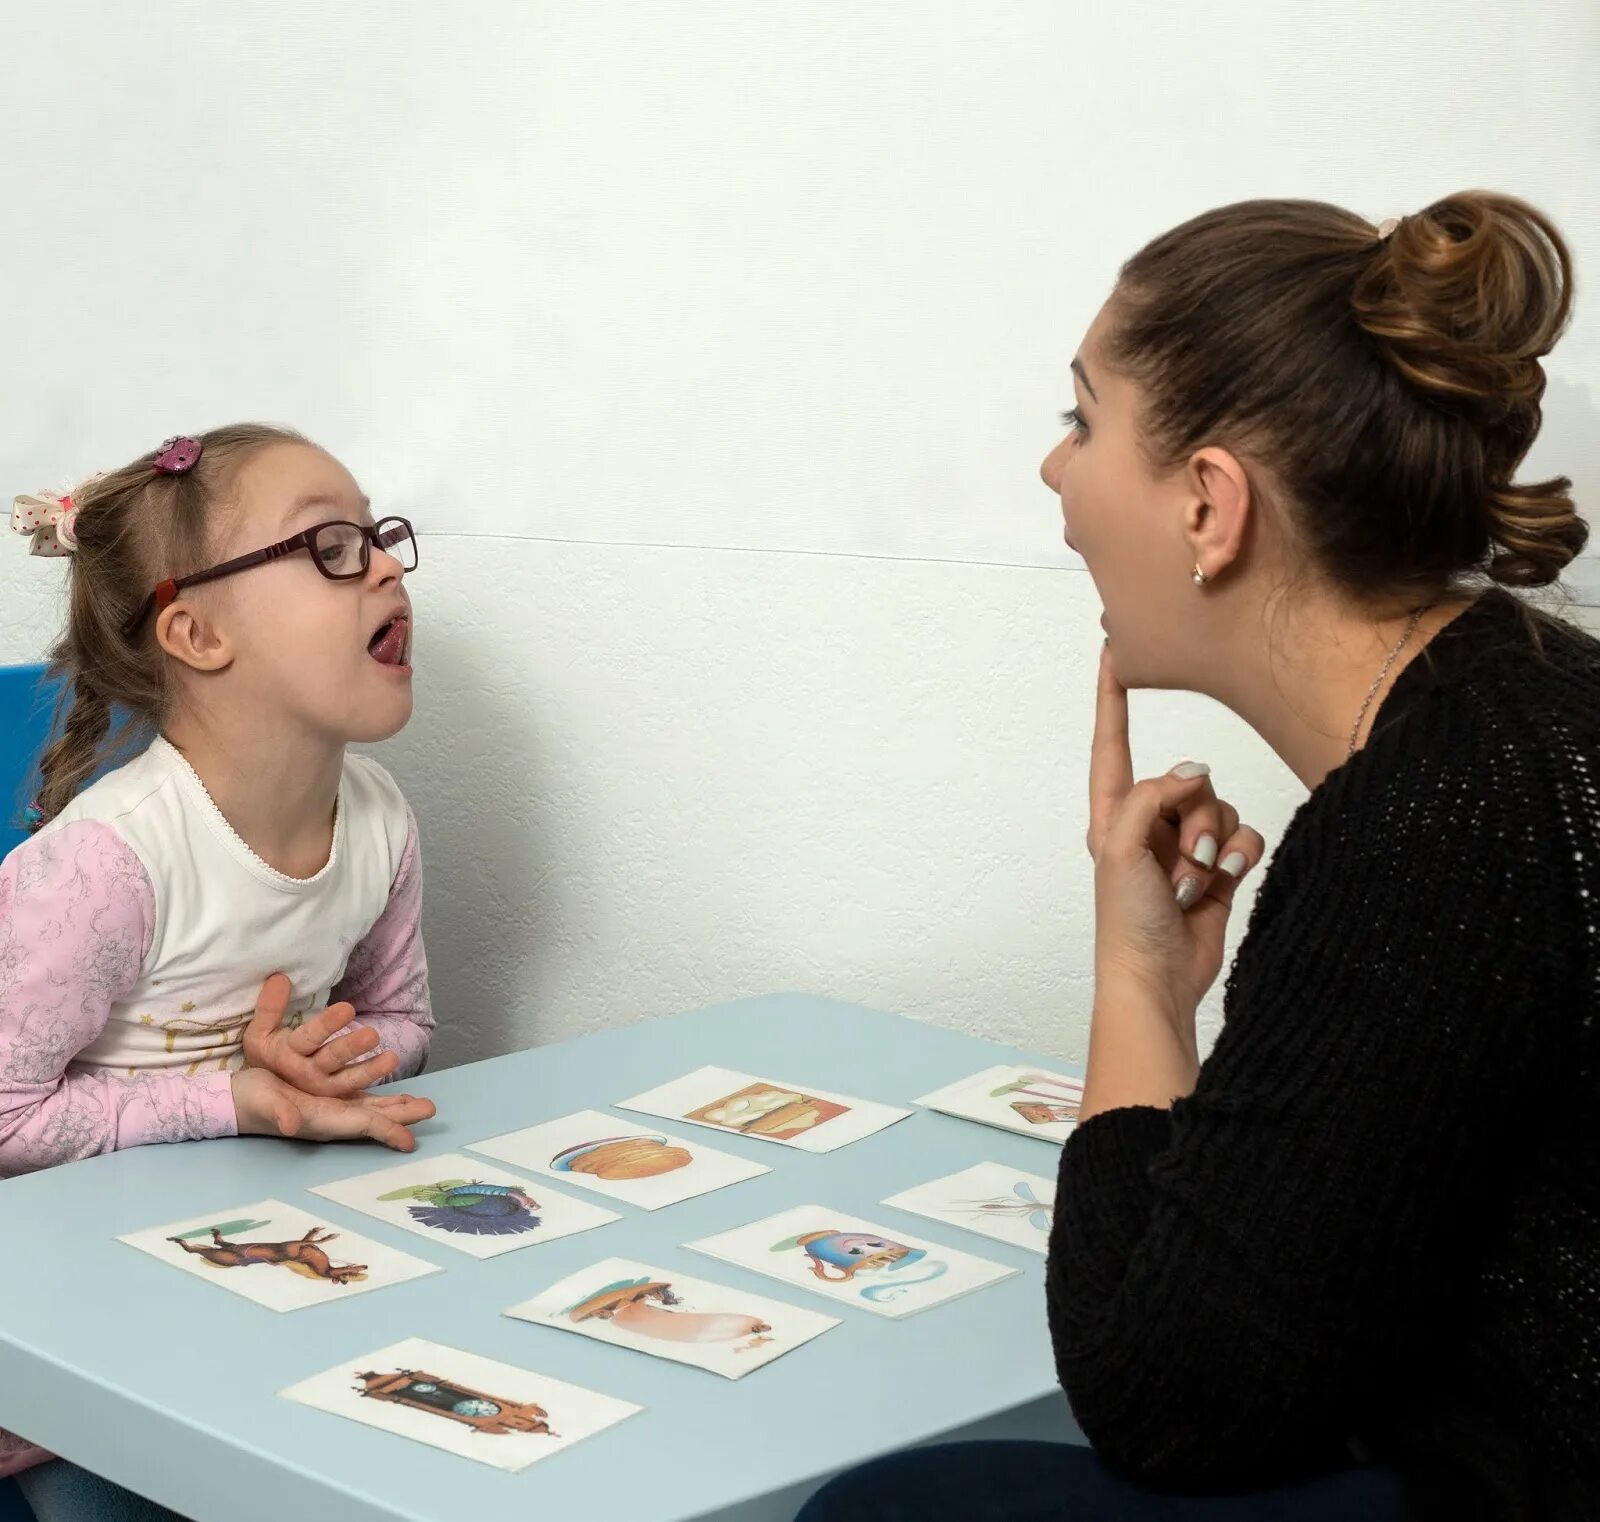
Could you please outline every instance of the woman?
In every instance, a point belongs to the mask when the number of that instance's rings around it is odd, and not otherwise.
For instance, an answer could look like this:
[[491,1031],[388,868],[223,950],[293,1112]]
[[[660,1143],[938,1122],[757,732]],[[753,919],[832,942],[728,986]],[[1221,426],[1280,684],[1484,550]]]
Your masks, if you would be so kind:
[[[1570,311],[1570,257],[1549,220],[1509,197],[1469,192],[1382,228],[1320,203],[1254,202],[1210,212],[1159,238],[1130,261],[1073,363],[1078,405],[1042,472],[1103,599],[1107,632],[1089,782],[1096,902],[1096,990],[1083,1121],[1065,1146],[1047,1276],[1049,1319],[1060,1379],[1095,1453],[1062,1444],[947,1446],[890,1458],[833,1483],[802,1513],[806,1521],[1196,1519],[1571,1519],[1600,1517],[1600,1059],[1595,1022],[1600,920],[1600,646],[1501,590],[1550,584],[1586,541],[1564,480],[1517,485],[1512,477],[1539,430],[1542,366]],[[1197,1061],[1195,1011],[1220,968],[1232,894],[1264,847],[1196,763],[1135,784],[1127,745],[1127,688],[1182,688],[1212,695],[1250,723],[1311,791],[1279,845],[1227,986],[1226,1024],[1209,1058]]]

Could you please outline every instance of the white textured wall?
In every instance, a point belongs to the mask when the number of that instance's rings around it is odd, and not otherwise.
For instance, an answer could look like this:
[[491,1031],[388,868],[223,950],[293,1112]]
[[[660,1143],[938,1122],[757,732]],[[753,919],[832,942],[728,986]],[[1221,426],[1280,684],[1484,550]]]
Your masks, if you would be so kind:
[[[1592,0],[1514,7],[1509,0],[1063,4],[1060,0],[608,3],[256,0],[62,0],[0,8],[8,91],[0,203],[9,364],[0,373],[0,491],[64,485],[175,430],[235,417],[288,418],[343,453],[377,500],[429,529],[764,548],[739,552],[430,536],[415,588],[423,627],[418,716],[385,756],[412,796],[427,836],[430,932],[447,1062],[766,988],[809,987],[1081,1057],[1091,944],[1081,801],[1097,631],[1093,586],[1082,573],[1007,568],[1063,553],[1032,464],[1069,392],[1065,365],[1123,256],[1182,216],[1241,195],[1317,195],[1383,217],[1476,182],[1520,190],[1562,220],[1589,272],[1600,238],[1593,184],[1600,29]],[[1151,769],[1197,754],[1271,839],[1295,798],[1288,776],[1235,722],[1200,702],[1139,699],[1139,750]],[[1600,328],[1586,307],[1552,368],[1550,466],[1600,481]],[[58,569],[0,543],[0,660],[37,658],[51,631]],[[890,561],[776,553],[801,548],[931,557]]]
[[[0,6],[6,118],[0,161],[0,284],[9,292],[0,393],[0,479],[49,484],[216,419],[290,419],[353,461],[371,494],[427,531],[1058,565],[1068,553],[1037,521],[1031,463],[1071,390],[1065,364],[1123,260],[1151,236],[1205,208],[1255,195],[1320,196],[1382,219],[1476,184],[1519,191],[1558,218],[1587,272],[1599,261],[1600,7],[1595,0],[1209,0],[605,0],[338,0],[53,0]],[[1583,304],[1551,374],[1600,407],[1600,312]]]
[[[743,552],[643,549],[428,537],[412,587],[419,615],[418,708],[410,727],[380,753],[410,795],[425,835],[428,931],[445,1064],[756,992],[801,988],[889,1008],[1073,1059],[1085,1055],[1092,943],[1083,786],[1100,612],[1088,577],[1076,572]],[[1200,756],[1271,839],[1299,797],[1294,780],[1232,716],[1194,698],[1136,697],[1136,749],[1149,769]],[[0,547],[0,663],[38,658],[57,617],[58,565],[28,558],[21,540]]]

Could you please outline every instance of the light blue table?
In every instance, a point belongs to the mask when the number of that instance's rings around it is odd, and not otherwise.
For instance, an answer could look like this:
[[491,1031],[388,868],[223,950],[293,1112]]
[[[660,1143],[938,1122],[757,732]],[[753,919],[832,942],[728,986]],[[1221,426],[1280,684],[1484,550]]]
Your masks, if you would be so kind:
[[[881,1206],[886,1195],[987,1159],[1050,1175],[1060,1152],[1051,1144],[922,1111],[882,1133],[824,1156],[689,1128],[715,1145],[769,1164],[770,1174],[652,1213],[616,1204],[625,1219],[595,1231],[479,1262],[304,1193],[306,1187],[384,1165],[388,1153],[259,1139],[136,1149],[0,1183],[0,1423],[201,1522],[672,1522],[692,1518],[777,1522],[828,1474],[881,1453],[946,1435],[1027,1435],[1081,1441],[1055,1385],[1044,1314],[1041,1256]],[[841,1306],[841,1326],[739,1382],[501,1316],[502,1310],[602,1256],[626,1255],[822,1310],[823,1300],[685,1250],[681,1243],[805,1202],[822,1203],[1020,1268],[1017,1277],[898,1322]],[[805,996],[774,996],[700,1011],[442,1072],[410,1085],[436,1099],[440,1117],[420,1130],[418,1156],[442,1152],[582,1108],[598,1108],[708,1062],[897,1104],[993,1063],[1038,1057],[879,1012]],[[277,1398],[275,1392],[317,1371],[414,1334],[622,1397],[648,1408],[616,1429],[513,1475]],[[272,1196],[308,1207],[447,1270],[339,1305],[277,1314],[165,1266],[113,1240],[120,1233]]]

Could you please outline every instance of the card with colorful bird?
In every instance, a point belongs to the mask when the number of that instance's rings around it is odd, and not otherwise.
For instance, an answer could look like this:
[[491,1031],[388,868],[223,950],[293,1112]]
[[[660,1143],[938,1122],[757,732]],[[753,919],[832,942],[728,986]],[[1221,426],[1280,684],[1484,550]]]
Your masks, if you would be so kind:
[[414,1158],[401,1165],[313,1186],[312,1193],[483,1260],[620,1220],[618,1213],[462,1154]]

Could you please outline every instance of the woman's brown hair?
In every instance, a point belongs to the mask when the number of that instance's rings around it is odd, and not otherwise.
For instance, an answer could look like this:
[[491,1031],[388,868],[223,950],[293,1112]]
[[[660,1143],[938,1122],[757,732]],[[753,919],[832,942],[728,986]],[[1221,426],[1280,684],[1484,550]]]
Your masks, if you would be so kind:
[[264,425],[239,423],[198,435],[204,449],[196,467],[181,476],[157,473],[154,450],[120,469],[95,477],[73,491],[75,551],[70,558],[68,626],[51,651],[51,675],[63,684],[61,731],[40,759],[41,785],[35,800],[35,828],[57,815],[91,776],[106,763],[147,743],[162,724],[170,697],[168,662],[148,619],[133,637],[123,627],[159,580],[201,570],[218,540],[217,520],[245,463],[259,450],[271,444],[305,442],[295,431]]
[[1142,387],[1142,443],[1159,466],[1175,466],[1204,444],[1221,444],[1262,465],[1285,495],[1295,532],[1323,573],[1359,596],[1437,596],[1462,577],[1480,572],[1503,586],[1530,587],[1552,583],[1587,541],[1565,478],[1518,484],[1513,477],[1539,431],[1545,378],[1541,362],[1563,331],[1571,309],[1572,259],[1558,229],[1540,211],[1510,196],[1475,190],[1445,198],[1383,230],[1338,207],[1302,200],[1242,202],[1204,214],[1155,239],[1124,266],[1113,298],[1107,360]]

